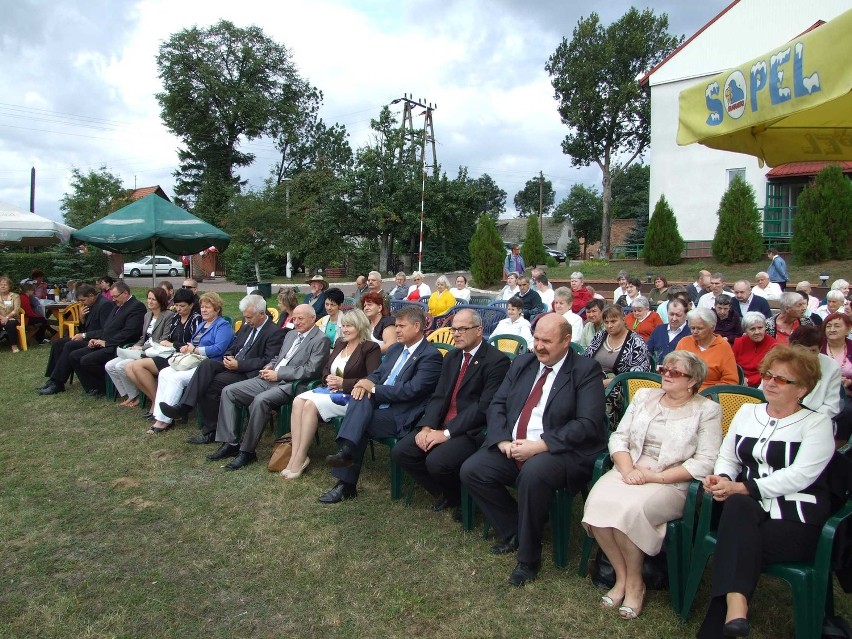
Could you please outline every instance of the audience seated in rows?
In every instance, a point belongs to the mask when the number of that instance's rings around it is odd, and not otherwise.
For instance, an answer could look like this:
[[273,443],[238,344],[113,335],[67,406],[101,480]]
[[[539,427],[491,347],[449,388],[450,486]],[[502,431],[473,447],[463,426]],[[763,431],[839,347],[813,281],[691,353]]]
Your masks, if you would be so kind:
[[526,344],[528,349],[533,349],[533,337],[530,322],[523,317],[524,301],[519,297],[513,297],[506,304],[507,317],[499,321],[492,332],[491,337],[498,337],[502,335],[507,335],[521,338]]
[[641,295],[633,299],[632,309],[624,318],[626,326],[641,337],[644,341],[648,341],[654,329],[663,323],[658,314],[650,308],[649,299]]
[[742,323],[745,333],[734,341],[732,348],[736,364],[742,368],[746,384],[753,388],[759,386],[761,380],[760,375],[760,364],[765,356],[776,344],[776,340],[767,334],[765,323],[766,319],[762,313],[750,311],[745,314]]
[[560,287],[553,291],[554,298],[552,304],[553,310],[558,313],[563,315],[572,327],[572,342],[579,343],[583,330],[583,318],[572,311],[573,299],[573,293],[570,288],[564,287]]
[[682,338],[678,344],[677,350],[685,350],[694,353],[707,364],[708,371],[700,390],[719,384],[738,384],[737,366],[731,346],[726,339],[713,333],[716,322],[716,315],[710,310],[698,307],[687,313],[687,319],[692,334]]
[[456,304],[456,299],[451,292],[449,282],[446,276],[442,275],[436,279],[436,289],[428,298],[428,306],[429,314],[434,317],[444,314]]
[[729,344],[733,344],[734,340],[743,334],[740,318],[732,309],[732,299],[730,295],[723,293],[716,296],[713,311],[716,317],[716,324],[714,333],[728,340]]
[[682,338],[690,334],[686,318],[688,299],[677,297],[667,302],[665,306],[667,310],[668,324],[663,324],[656,326],[647,342],[647,347],[650,354],[657,362],[662,362],[667,355],[675,349]]

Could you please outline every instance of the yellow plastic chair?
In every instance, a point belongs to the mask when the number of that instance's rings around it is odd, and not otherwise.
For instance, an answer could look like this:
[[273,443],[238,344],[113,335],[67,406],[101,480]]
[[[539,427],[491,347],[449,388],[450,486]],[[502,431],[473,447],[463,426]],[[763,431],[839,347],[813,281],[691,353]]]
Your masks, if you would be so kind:
[[442,356],[446,356],[450,351],[455,350],[455,346],[439,342],[435,342],[434,345],[436,349],[440,352]]
[[427,342],[447,344],[454,346],[454,340],[452,334],[452,329],[449,327],[444,327],[436,330],[427,336]]
[[19,346],[20,350],[24,351],[28,351],[26,328],[25,317],[25,313],[21,309],[19,323],[17,328],[19,340]]
[[758,404],[766,402],[763,392],[758,389],[736,385],[714,385],[700,392],[701,395],[719,403],[722,408],[722,432],[723,438],[737,412],[745,403]]
[[234,322],[234,326],[233,327],[234,333],[237,333],[240,329],[244,320],[240,319]]
[[81,322],[81,303],[77,302],[63,309],[58,311],[57,315],[58,323],[58,336],[63,337],[66,330],[68,331],[68,337],[73,337],[79,329]]

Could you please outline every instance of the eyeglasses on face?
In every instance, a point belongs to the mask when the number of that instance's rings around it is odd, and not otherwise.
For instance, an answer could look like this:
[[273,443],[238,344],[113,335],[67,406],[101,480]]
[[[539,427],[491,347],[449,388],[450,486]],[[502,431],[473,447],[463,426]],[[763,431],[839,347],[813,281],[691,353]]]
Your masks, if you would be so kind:
[[772,374],[769,370],[761,374],[761,376],[764,381],[768,381],[772,380],[777,384],[782,386],[789,385],[787,384],[794,385],[798,383],[793,380],[788,379],[782,376]]
[[455,334],[460,334],[464,333],[469,330],[476,328],[477,327],[469,326],[467,327],[451,327],[451,332]]
[[659,365],[656,370],[662,375],[667,375],[673,378],[677,378],[690,377],[690,375],[670,367]]

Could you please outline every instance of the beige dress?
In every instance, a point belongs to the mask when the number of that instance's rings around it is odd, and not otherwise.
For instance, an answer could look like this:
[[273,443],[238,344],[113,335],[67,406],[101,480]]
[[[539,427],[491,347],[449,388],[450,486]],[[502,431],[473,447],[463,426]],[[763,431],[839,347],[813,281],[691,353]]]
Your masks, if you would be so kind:
[[[700,479],[712,470],[721,440],[721,410],[719,406],[699,396],[681,407],[670,409],[660,405],[662,391],[657,389],[643,389],[637,392],[621,424],[610,440],[610,452],[629,452],[636,466],[659,472],[682,464],[695,479]],[[619,471],[613,468],[595,483],[585,504],[583,523],[588,533],[588,526],[619,529],[647,555],[659,554],[665,535],[667,522],[682,516],[689,481],[672,484],[648,483],[641,485],[624,484]]]

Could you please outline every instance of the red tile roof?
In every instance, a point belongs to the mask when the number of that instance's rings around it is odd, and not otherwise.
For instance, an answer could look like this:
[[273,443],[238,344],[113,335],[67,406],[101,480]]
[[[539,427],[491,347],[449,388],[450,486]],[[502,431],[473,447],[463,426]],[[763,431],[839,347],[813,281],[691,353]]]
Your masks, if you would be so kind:
[[144,187],[131,190],[128,190],[128,198],[134,201],[138,200],[150,194],[156,194],[168,201],[171,201],[159,185],[154,186]]
[[768,179],[785,177],[814,176],[827,166],[834,164],[839,165],[844,173],[848,173],[852,172],[852,161],[837,162],[823,161],[811,161],[809,162],[798,162],[781,165],[770,170],[767,174]]

